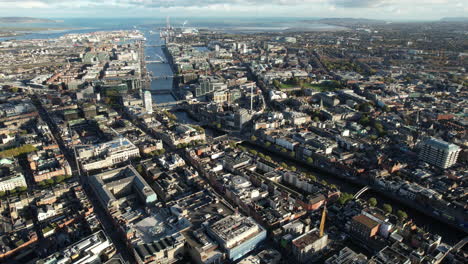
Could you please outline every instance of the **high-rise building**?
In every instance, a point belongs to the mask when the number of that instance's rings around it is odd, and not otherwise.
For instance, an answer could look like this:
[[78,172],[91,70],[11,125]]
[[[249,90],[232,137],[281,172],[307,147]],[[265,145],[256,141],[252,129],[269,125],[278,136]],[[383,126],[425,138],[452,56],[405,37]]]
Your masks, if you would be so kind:
[[451,167],[457,162],[458,156],[461,150],[459,146],[437,139],[431,138],[422,143],[421,148],[419,155],[419,158],[424,161],[437,167],[445,169]]
[[150,91],[145,91],[144,94],[144,105],[147,113],[152,114],[153,112],[152,100],[152,96]]

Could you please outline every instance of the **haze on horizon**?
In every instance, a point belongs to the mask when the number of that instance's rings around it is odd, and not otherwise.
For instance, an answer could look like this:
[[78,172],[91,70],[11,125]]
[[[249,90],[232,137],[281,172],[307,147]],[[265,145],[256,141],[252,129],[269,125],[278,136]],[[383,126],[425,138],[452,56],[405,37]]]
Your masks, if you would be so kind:
[[80,17],[109,18],[121,17],[132,18],[175,16],[192,17],[346,17],[397,20],[437,20],[444,17],[464,17],[468,12],[468,3],[460,0],[74,0],[70,1],[56,0],[0,0],[0,16],[22,16],[46,18],[76,18]]

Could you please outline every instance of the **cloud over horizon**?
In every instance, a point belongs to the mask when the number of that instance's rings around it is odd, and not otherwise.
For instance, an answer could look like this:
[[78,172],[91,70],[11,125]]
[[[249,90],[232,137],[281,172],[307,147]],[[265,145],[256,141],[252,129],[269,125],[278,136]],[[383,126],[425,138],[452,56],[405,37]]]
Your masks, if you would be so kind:
[[[259,15],[266,16],[305,16],[334,17],[341,16],[382,18],[383,14],[387,19],[393,16],[403,16],[407,18],[422,18],[452,16],[464,16],[468,10],[468,4],[460,0],[74,0],[70,1],[56,0],[0,0],[0,16],[17,16],[21,15],[36,16],[52,16],[56,17],[72,15],[100,14],[108,17],[112,15],[141,17],[143,15],[150,15],[154,12],[167,12],[171,15],[220,16],[226,15],[231,16]],[[110,14],[110,10],[115,11]]]

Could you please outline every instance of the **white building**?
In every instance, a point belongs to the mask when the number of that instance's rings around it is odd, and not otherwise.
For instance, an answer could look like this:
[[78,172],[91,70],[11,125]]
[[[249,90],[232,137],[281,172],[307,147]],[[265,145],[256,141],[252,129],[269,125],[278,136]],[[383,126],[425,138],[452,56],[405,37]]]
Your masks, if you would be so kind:
[[144,94],[144,106],[146,110],[147,113],[152,114],[153,112],[152,100],[152,96],[150,91],[145,91]]
[[82,166],[83,170],[92,170],[104,168],[112,166],[119,163],[124,162],[132,158],[139,157],[140,153],[139,148],[134,145],[131,141],[125,138],[122,138],[91,146],[81,147],[83,148],[77,148],[77,154]]
[[108,258],[113,255],[115,251],[113,245],[106,236],[103,231],[99,231],[90,236],[66,248],[65,249],[37,262],[40,263],[78,263],[82,264],[95,263],[102,263],[101,258],[102,255],[106,255]]
[[432,138],[422,143],[421,148],[419,155],[419,158],[424,161],[435,166],[445,169],[450,167],[457,162],[458,156],[461,150],[459,146],[437,139]]
[[27,184],[24,175],[18,170],[14,161],[9,159],[4,158],[0,160],[0,164],[2,168],[0,172],[0,191],[4,191],[3,192],[12,190],[18,187],[27,187]]

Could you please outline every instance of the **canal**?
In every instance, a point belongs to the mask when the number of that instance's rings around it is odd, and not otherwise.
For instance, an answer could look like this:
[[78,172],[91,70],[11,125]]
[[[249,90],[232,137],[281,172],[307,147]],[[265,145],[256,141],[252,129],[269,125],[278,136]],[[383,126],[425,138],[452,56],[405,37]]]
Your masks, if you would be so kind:
[[[419,227],[430,233],[439,235],[442,237],[442,241],[454,245],[466,236],[466,234],[442,222],[432,218],[398,202],[370,189],[363,194],[360,198],[364,200],[367,200],[372,197],[376,198],[378,202],[377,207],[381,208],[383,204],[391,204],[394,213],[398,210],[405,211],[410,219]],[[308,166],[305,166],[296,162],[291,159],[285,158],[280,155],[267,150],[247,142],[241,144],[271,157],[275,161],[279,163],[283,162],[296,167],[298,171],[309,173],[317,178],[317,180],[325,180],[330,184],[334,184],[339,188],[341,192],[355,193],[360,190],[363,186],[347,181],[328,173],[321,172]]]

